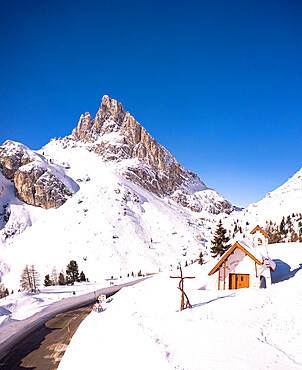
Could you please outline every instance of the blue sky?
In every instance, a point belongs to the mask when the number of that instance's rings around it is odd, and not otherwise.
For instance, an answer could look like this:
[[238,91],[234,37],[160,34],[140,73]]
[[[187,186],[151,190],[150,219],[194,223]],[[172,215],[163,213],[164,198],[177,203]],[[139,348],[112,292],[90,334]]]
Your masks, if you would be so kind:
[[38,149],[52,138],[70,134],[81,114],[89,111],[93,117],[99,108],[104,93],[116,99],[162,144],[187,168],[198,174],[202,181],[219,192],[234,204],[244,206],[257,201],[291,177],[302,166],[302,5],[302,1],[255,0],[151,1],[39,1],[1,1],[0,6],[0,44],[1,48],[0,69],[0,143],[8,139],[19,141],[33,149]]

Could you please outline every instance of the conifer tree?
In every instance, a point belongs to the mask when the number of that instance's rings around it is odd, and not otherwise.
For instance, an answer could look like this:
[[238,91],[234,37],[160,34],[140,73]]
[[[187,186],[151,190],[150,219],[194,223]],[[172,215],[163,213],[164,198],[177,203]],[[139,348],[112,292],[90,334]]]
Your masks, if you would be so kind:
[[5,289],[4,284],[0,284],[0,298],[6,297],[5,296]]
[[47,275],[45,275],[44,281],[44,285],[45,287],[53,285],[52,284],[52,280],[51,282],[50,277],[48,273]]
[[280,233],[282,234],[286,234],[285,225],[285,221],[284,217],[283,217],[280,224]]
[[86,277],[83,271],[81,271],[80,276],[80,281],[86,281]]
[[222,221],[220,220],[217,226],[216,233],[215,231],[214,239],[211,241],[212,245],[211,250],[210,250],[213,257],[221,256],[229,249],[230,245],[231,244],[226,244],[228,243],[230,239],[226,234],[227,233],[226,229],[224,229],[222,225]]
[[204,263],[203,254],[204,253],[200,252],[198,260],[198,264],[202,265]]
[[66,284],[66,280],[64,275],[63,272],[60,272],[58,280],[59,285],[64,285]]
[[79,282],[79,271],[77,262],[73,260],[72,259],[68,265],[67,264],[66,271],[66,282],[69,284],[74,284],[74,282]]

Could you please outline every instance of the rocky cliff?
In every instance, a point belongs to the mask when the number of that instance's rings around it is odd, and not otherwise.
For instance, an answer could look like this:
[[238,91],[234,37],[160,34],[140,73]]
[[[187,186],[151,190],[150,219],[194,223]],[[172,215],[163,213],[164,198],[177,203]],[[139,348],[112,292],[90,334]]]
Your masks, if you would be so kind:
[[[71,136],[73,140],[86,143],[87,149],[96,152],[106,161],[118,163],[118,169],[125,178],[137,183],[146,189],[160,196],[170,196],[175,201],[193,210],[198,212],[206,208],[210,213],[231,212],[235,209],[231,204],[213,190],[207,188],[197,175],[186,169],[174,158],[172,154],[156,141],[136,120],[129,112],[125,112],[121,103],[105,95],[102,100],[102,104],[93,120],[89,112],[81,116],[78,125],[73,131]],[[194,195],[190,189],[192,182],[194,186]]]
[[66,202],[69,197],[73,195],[75,186],[72,186],[72,180],[66,177],[64,173],[56,166],[50,165],[45,158],[26,147],[25,145],[7,140],[0,148],[0,167],[4,176],[14,182],[15,188],[15,193],[18,198],[27,204],[40,207],[47,209],[52,208],[57,208]]

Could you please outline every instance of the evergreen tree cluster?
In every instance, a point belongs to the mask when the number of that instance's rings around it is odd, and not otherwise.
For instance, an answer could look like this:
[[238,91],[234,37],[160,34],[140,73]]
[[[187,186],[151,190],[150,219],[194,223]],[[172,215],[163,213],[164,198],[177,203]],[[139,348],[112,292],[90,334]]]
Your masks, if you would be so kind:
[[44,286],[63,285],[69,284],[73,285],[76,282],[88,281],[83,271],[79,272],[78,263],[74,260],[72,260],[67,264],[66,269],[66,273],[63,272],[63,270],[58,274],[55,267],[53,269],[51,275],[47,274],[44,279]]
[[276,224],[276,222],[268,221],[266,223],[265,231],[270,235],[269,244],[275,243],[288,242],[302,242],[302,218],[301,213],[298,214],[292,213],[292,215],[288,215],[287,218],[283,217],[280,224]]
[[9,292],[7,288],[5,288],[4,284],[0,284],[0,298],[3,298],[9,295]]
[[[246,222],[246,226],[244,227],[241,225],[239,219],[235,220],[234,219],[234,228],[232,233],[230,230],[229,234],[231,237],[231,234],[233,239],[235,238],[237,233],[243,234],[243,239],[245,236],[244,231],[246,231],[248,227],[249,223],[250,222]],[[233,225],[233,224],[231,225],[232,227]]]

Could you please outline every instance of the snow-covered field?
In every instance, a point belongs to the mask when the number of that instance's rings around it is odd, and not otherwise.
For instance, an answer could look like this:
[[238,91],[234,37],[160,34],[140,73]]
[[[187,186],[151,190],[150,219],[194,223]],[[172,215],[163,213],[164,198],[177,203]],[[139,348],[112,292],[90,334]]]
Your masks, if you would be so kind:
[[[201,266],[195,264],[183,269],[185,276],[195,276],[195,279],[185,280],[185,290],[194,308],[180,311],[180,293],[177,288],[178,279],[170,279],[169,274],[163,273],[133,287],[122,289],[107,306],[106,311],[101,313],[91,313],[83,322],[74,336],[59,366],[59,370],[82,369],[97,366],[108,369],[239,369],[272,369],[277,370],[302,369],[302,244],[294,243],[269,245],[269,255],[278,263],[273,278],[275,282],[270,289],[245,289],[229,291],[206,290],[209,280],[208,274],[213,263],[209,262]],[[173,271],[172,275],[177,276],[180,271]]]

